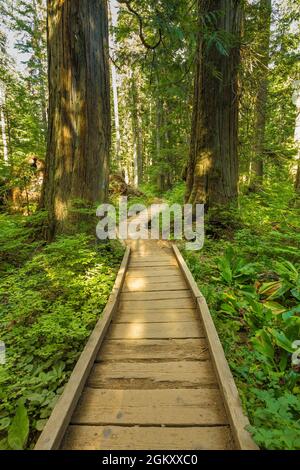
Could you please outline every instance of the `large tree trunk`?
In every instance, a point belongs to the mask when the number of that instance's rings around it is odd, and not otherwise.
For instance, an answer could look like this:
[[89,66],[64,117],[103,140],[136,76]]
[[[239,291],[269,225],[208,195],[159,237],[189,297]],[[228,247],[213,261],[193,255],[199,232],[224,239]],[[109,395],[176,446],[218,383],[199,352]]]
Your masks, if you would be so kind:
[[[207,207],[226,203],[237,198],[238,192],[238,71],[240,60],[240,46],[241,0],[198,0],[199,18],[199,30],[192,127],[190,155],[187,176],[187,182],[186,201],[193,204],[204,203]],[[234,38],[227,54],[222,54],[216,44],[209,45],[203,38],[202,19],[215,12],[214,27],[210,34],[220,31],[224,31]]]
[[96,204],[104,201],[107,195],[108,186],[110,136],[110,98],[108,48],[108,20],[106,0],[91,0],[87,1],[73,0],[48,0],[48,49],[49,71],[49,111],[48,144],[46,163],[45,200],[45,207],[48,211],[51,235],[73,229],[80,219],[79,212],[75,210],[78,206],[91,208]]
[[265,139],[266,118],[267,112],[268,84],[268,70],[270,50],[270,34],[271,22],[272,4],[271,0],[260,0],[258,28],[258,38],[259,43],[258,50],[260,57],[260,69],[258,75],[258,87],[256,99],[256,108],[255,139],[254,148],[255,158],[253,164],[253,180],[251,185],[255,186],[259,186],[263,183],[264,169]]

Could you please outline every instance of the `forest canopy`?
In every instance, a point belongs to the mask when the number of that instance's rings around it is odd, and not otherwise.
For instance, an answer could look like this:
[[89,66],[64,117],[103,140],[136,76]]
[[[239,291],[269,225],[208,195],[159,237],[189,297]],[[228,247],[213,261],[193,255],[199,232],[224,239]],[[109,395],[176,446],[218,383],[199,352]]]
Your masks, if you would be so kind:
[[99,243],[95,242],[96,208],[100,203],[109,202],[117,206],[120,196],[128,196],[130,201],[149,205],[154,201],[205,206],[205,244],[203,250],[193,253],[185,250],[182,242],[178,242],[184,257],[208,303],[250,422],[250,432],[261,449],[300,449],[300,365],[292,362],[293,344],[300,339],[300,43],[299,38],[300,0],[94,0],[87,2],[76,0],[0,0],[0,340],[6,343],[7,363],[0,366],[0,449],[32,448],[64,387],[78,358],[108,299],[124,250],[118,242]]

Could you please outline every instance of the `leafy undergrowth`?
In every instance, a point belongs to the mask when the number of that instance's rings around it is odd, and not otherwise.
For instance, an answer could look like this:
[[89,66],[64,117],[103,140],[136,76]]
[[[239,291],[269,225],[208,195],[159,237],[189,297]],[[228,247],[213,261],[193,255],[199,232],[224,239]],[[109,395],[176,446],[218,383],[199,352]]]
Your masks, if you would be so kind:
[[36,239],[35,234],[36,227],[41,225],[37,215],[32,218],[25,218],[1,215],[0,255],[1,259],[0,300],[0,338],[6,345],[6,364],[0,366],[0,448],[9,449],[31,448],[50,414],[81,352],[107,301],[123,255],[123,248],[117,243],[96,243],[94,238],[83,234],[61,238],[50,244],[46,245]]
[[223,221],[230,220],[227,228],[223,222],[222,229],[216,234],[215,215],[211,216],[213,223],[208,219],[206,224],[207,232],[204,248],[199,252],[185,251],[183,243],[181,248],[187,262],[200,288],[207,300],[225,351],[226,356],[236,380],[245,409],[248,414],[251,425],[250,430],[257,444],[264,449],[300,449],[300,265],[300,212],[295,205],[293,190],[285,183],[280,182],[259,193],[241,196],[239,211],[229,211],[223,215]]

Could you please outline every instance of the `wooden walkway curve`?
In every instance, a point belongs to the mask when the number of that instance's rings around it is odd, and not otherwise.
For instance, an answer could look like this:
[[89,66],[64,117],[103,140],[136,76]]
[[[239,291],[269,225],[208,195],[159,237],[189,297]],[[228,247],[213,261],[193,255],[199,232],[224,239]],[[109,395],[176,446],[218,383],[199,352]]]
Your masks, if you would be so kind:
[[35,449],[54,449],[82,450],[101,449],[107,450],[144,449],[257,449],[245,427],[248,423],[242,412],[237,390],[204,299],[198,289],[177,248],[169,246],[160,247],[157,242],[135,241],[127,251],[114,290],[102,319],[97,326],[84,351],[61,398],[53,412],[37,444]]

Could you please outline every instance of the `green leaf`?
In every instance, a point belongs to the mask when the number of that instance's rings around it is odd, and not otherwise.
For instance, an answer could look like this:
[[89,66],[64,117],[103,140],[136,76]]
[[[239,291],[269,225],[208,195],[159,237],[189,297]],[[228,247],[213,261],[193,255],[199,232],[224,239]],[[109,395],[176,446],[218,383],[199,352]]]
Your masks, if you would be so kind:
[[0,450],[8,450],[9,448],[9,446],[7,438],[3,438],[5,439],[0,440]]
[[300,288],[295,288],[291,290],[291,294],[298,300],[300,301]]
[[5,418],[0,419],[0,431],[4,430],[5,429],[9,426],[11,421],[9,417],[5,417]]
[[300,305],[297,306],[283,313],[282,317],[284,321],[288,320],[289,319],[295,315],[295,314],[300,313]]
[[16,413],[13,419],[10,427],[8,433],[8,442],[10,447],[14,450],[21,450],[25,448],[27,441],[29,433],[29,421],[26,408],[25,408],[23,399],[19,399]]
[[282,372],[286,370],[288,362],[289,355],[287,351],[282,351],[282,353],[280,359],[279,367]]
[[269,359],[273,360],[274,358],[274,348],[272,344],[271,340],[267,332],[263,330],[260,331],[260,332],[256,334],[256,337],[252,339],[252,343],[255,349],[260,353],[265,356]]
[[231,283],[233,278],[233,274],[231,268],[229,260],[225,257],[220,259],[218,266],[221,276],[225,282],[229,284]]
[[283,332],[272,329],[269,329],[270,332],[274,338],[277,345],[286,351],[292,353],[294,352],[294,350],[292,346],[292,343],[286,336]]
[[274,301],[268,301],[264,303],[264,306],[271,310],[273,314],[277,315],[280,314],[281,314],[286,311],[286,308],[284,307],[280,304]]

